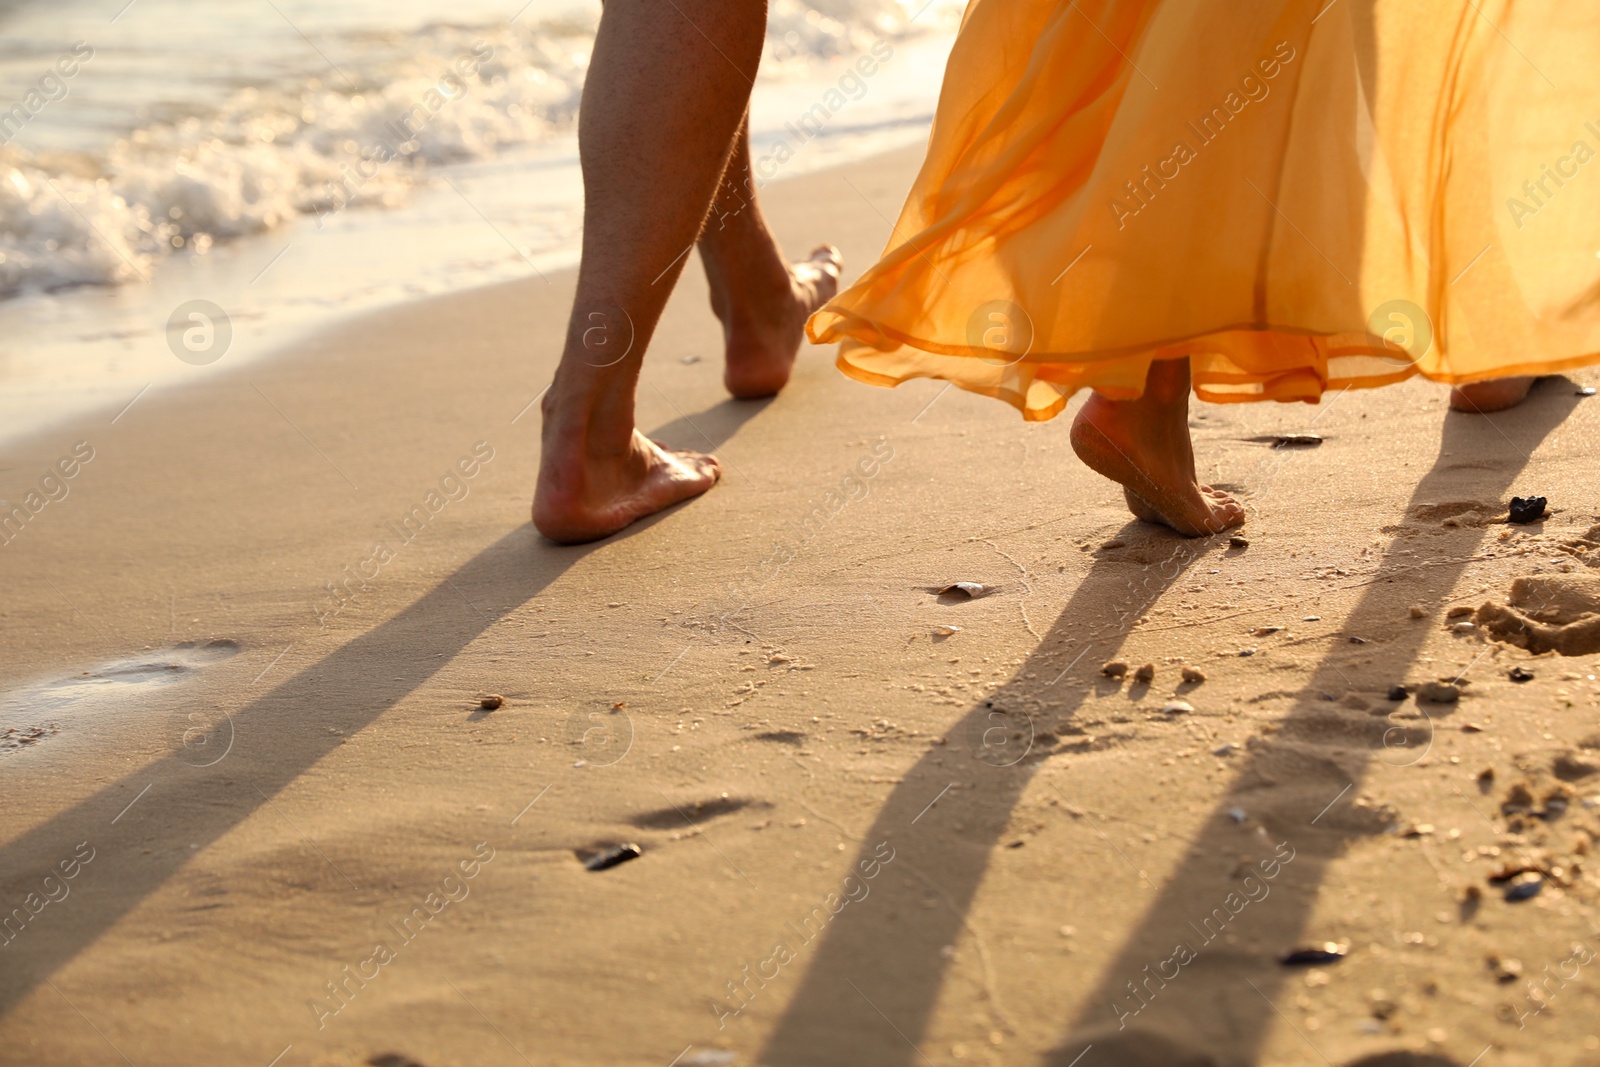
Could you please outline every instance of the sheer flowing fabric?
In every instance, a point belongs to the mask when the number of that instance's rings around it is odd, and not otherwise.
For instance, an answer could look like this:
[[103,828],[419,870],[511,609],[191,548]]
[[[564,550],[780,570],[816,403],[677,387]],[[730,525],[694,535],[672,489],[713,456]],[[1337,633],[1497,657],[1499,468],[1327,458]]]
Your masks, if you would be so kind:
[[1196,394],[1207,401],[1316,400],[1327,390],[1383,385],[1417,374],[1453,385],[1509,375],[1550,373],[1600,360],[1600,3],[1578,0],[973,0],[952,53],[925,162],[881,260],[809,321],[813,341],[840,343],[838,367],[849,376],[880,386],[928,376],[1013,403],[1029,420],[1051,419],[1084,386],[1118,399],[1139,396],[1151,360],[1189,356]]

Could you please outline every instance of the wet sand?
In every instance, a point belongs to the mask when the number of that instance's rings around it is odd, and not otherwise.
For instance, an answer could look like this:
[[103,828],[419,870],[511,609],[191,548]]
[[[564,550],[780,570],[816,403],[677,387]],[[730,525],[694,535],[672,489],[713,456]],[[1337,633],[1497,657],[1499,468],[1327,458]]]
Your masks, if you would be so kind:
[[[1208,479],[1235,488],[1251,512],[1242,536],[1190,542],[1128,519],[1119,492],[1072,457],[1064,417],[1028,426],[1005,406],[927,381],[885,392],[846,381],[813,349],[778,400],[734,403],[721,392],[718,330],[696,265],[671,303],[643,375],[640,423],[663,442],[721,454],[727,477],[707,496],[595,546],[543,544],[526,521],[539,444],[535,398],[553,369],[572,283],[568,274],[422,301],[349,322],[284,354],[32,439],[0,456],[0,497],[47,499],[6,545],[0,900],[10,917],[0,949],[0,1063],[855,1065],[1357,1064],[1600,1063],[1596,840],[1600,755],[1596,656],[1534,655],[1455,628],[1519,577],[1588,569],[1599,410],[1566,379],[1545,380],[1521,409],[1489,417],[1447,414],[1444,389],[1421,382],[1304,405],[1196,406],[1195,446]],[[768,211],[791,251],[832,239],[854,274],[880,250],[919,159],[911,151],[775,186]],[[1393,686],[1464,680],[1457,703],[1388,699]],[[1505,525],[1510,496],[1548,496],[1543,523]],[[1284,954],[1331,941],[1347,954],[1324,965],[1284,966]],[[1489,879],[1520,867],[1545,872],[1531,892]],[[960,580],[996,587],[977,599],[929,592]],[[1272,448],[1273,434],[1310,431],[1318,447]]]

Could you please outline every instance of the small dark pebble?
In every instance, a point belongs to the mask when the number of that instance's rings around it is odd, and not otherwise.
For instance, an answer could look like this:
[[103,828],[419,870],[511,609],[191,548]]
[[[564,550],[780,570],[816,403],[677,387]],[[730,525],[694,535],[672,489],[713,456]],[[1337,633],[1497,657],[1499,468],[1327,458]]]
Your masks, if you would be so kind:
[[628,843],[611,847],[585,860],[584,865],[589,871],[603,871],[640,857],[643,850],[636,844]]
[[1015,849],[1024,847],[1026,841],[1019,839],[1008,843],[1006,847],[1010,849]]
[[1509,522],[1516,524],[1525,524],[1534,522],[1544,517],[1547,502],[1547,498],[1539,496],[1525,498],[1519,497],[1513,497],[1509,509]]
[[498,695],[488,695],[480,699],[479,706],[481,710],[496,710],[503,706],[504,700],[502,696]]
[[1407,688],[1402,685],[1392,685],[1388,691],[1387,698],[1392,701],[1404,701],[1409,694]]
[[1544,884],[1544,876],[1538,872],[1526,871],[1511,879],[1504,890],[1504,898],[1509,902],[1517,902],[1529,899],[1539,894]]
[[1278,448],[1285,447],[1314,447],[1320,445],[1324,440],[1320,435],[1313,433],[1286,433],[1276,435],[1274,447]]
[[1525,682],[1533,679],[1534,673],[1522,667],[1518,666],[1511,669],[1509,676],[1510,680],[1517,682]]
[[389,1052],[375,1055],[367,1060],[368,1067],[424,1067],[420,1062],[402,1054]]
[[1249,547],[1250,541],[1242,536],[1236,535],[1229,538],[1229,546],[1233,548],[1243,549]]
[[1330,964],[1341,960],[1348,952],[1347,946],[1330,942],[1296,949],[1279,958],[1279,962],[1286,966],[1308,966]]
[[1364,644],[1368,643],[1367,639],[1357,636],[1350,636],[1348,639],[1349,643],[1354,644]]

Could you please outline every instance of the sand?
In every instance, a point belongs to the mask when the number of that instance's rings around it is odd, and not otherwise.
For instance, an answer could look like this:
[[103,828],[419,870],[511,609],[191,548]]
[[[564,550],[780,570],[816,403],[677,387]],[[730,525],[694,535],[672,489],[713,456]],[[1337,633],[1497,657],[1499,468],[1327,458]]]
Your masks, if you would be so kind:
[[[1004,405],[925,381],[887,392],[847,382],[813,349],[780,399],[737,404],[721,393],[717,327],[694,267],[669,306],[639,394],[642,426],[671,445],[717,449],[727,476],[711,494],[597,546],[542,544],[526,519],[538,456],[537,395],[552,371],[573,279],[567,274],[396,307],[302,342],[266,364],[197,368],[193,384],[39,437],[0,458],[0,495],[17,502],[82,441],[93,454],[0,553],[6,583],[0,901],[13,917],[0,952],[0,1062],[20,1064],[803,1065],[1600,1064],[1596,836],[1600,762],[1596,657],[1532,654],[1456,627],[1522,577],[1588,569],[1599,409],[1566,379],[1545,380],[1521,409],[1487,418],[1446,414],[1443,389],[1423,382],[1301,406],[1196,406],[1195,441],[1208,478],[1237,488],[1250,509],[1246,546],[1187,540],[1129,520],[1118,492],[1071,456],[1066,418],[1028,426]],[[773,187],[769,214],[791,250],[831,238],[859,271],[881,247],[919,157],[901,153]],[[1537,895],[1513,903],[1489,876],[1530,865],[1549,872]],[[1548,496],[1550,517],[1526,528],[1498,521],[1511,494]],[[1454,704],[1388,700],[1392,686],[1461,681]],[[1330,941],[1347,953],[1335,963],[1288,968],[1280,956]],[[1317,447],[1272,448],[1281,432],[1321,433]],[[928,591],[964,580],[994,587],[977,598]]]

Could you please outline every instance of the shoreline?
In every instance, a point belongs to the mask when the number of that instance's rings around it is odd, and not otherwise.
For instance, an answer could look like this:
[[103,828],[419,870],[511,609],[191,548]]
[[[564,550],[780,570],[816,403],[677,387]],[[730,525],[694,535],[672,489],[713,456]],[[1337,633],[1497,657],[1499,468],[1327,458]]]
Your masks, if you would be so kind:
[[[422,296],[438,296],[567,269],[578,262],[582,198],[575,132],[558,133],[490,157],[408,169],[396,189],[391,141],[400,135],[383,124],[376,132],[392,162],[348,173],[327,188],[331,204],[289,216],[279,225],[214,242],[198,234],[207,252],[157,256],[142,267],[126,262],[123,284],[30,291],[0,301],[0,447],[75,415],[126,404],[144,388],[167,388],[210,375],[218,364],[267,359],[354,315],[379,312]],[[821,63],[802,77],[789,70],[759,83],[752,99],[755,149],[763,164],[764,188],[925,141],[933,107],[927,85],[936,85],[954,33],[933,28],[837,68]],[[375,204],[350,203],[350,185],[376,190]],[[441,95],[439,117],[457,104]],[[807,136],[799,138],[791,129],[798,118]]]

